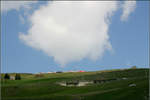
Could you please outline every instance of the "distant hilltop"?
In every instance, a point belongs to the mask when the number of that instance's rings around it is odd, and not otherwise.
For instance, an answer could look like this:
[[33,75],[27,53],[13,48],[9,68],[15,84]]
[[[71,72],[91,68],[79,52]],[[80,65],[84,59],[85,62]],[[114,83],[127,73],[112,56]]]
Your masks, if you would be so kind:
[[75,71],[70,70],[72,71],[62,71],[50,72],[39,72],[35,74],[39,74],[50,73],[62,73],[75,72],[87,72],[83,70]]

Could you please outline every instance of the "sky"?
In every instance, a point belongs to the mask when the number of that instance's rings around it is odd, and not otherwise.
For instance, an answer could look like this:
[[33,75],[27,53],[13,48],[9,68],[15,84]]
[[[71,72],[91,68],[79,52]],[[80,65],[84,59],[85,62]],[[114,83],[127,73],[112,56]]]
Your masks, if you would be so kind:
[[149,51],[148,52],[149,44],[149,1],[92,1],[94,2],[88,1],[64,1],[24,1],[19,2],[17,1],[3,1],[1,4],[1,44],[2,48],[1,52],[2,64],[1,71],[5,73],[19,72],[20,73],[28,73],[47,72],[79,70],[91,71],[112,69],[129,68],[134,65],[140,68],[147,68],[149,65],[148,59]]

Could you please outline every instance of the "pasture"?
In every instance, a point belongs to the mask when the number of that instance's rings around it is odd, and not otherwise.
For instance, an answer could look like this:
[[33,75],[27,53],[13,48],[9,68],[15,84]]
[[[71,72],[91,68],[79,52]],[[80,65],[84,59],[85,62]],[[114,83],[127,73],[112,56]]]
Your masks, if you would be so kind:
[[[117,69],[115,70],[96,71],[94,72],[76,72],[58,73],[54,73],[44,74],[40,77],[36,77],[36,75],[34,74],[25,74],[21,73],[22,80],[1,80],[1,90],[2,100],[148,100],[149,96],[149,69]],[[107,80],[112,79],[116,79],[116,80],[108,82],[95,84],[90,84],[83,86],[78,87],[76,86],[62,86],[56,83],[59,83],[57,82],[79,81],[87,81],[100,80],[98,79]],[[130,87],[129,85],[132,84],[136,84],[136,86]],[[12,75],[16,75],[13,73],[9,74]],[[2,73],[2,77],[4,76]]]

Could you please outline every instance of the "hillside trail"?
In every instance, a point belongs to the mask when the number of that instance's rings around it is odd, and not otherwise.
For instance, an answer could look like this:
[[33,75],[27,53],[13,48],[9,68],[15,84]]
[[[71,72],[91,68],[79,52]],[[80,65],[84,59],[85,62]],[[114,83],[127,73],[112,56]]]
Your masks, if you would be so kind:
[[101,91],[98,91],[86,93],[74,95],[71,96],[87,96],[96,94],[100,94],[110,92],[122,89],[120,88],[116,88],[114,89],[105,90]]

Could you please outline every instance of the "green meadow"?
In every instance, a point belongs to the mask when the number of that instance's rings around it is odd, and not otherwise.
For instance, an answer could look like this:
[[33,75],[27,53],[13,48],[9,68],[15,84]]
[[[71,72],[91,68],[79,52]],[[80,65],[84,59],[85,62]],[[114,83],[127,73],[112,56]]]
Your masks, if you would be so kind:
[[[58,73],[54,73],[44,74],[43,73],[41,77],[38,77],[34,74],[27,74],[21,73],[21,80],[1,80],[1,92],[2,100],[148,100],[149,96],[149,69],[144,68],[140,68],[138,69],[125,69],[107,70],[103,71],[87,72],[76,72]],[[112,79],[116,79],[116,80],[104,83],[90,84],[83,86],[62,86],[57,83],[61,82],[74,81],[76,80],[81,81],[89,81],[98,80],[100,79],[107,80]],[[11,77],[15,75],[15,73],[10,73]],[[128,86],[131,84],[135,84],[137,86]],[[4,77],[4,74],[2,74],[2,77]]]

